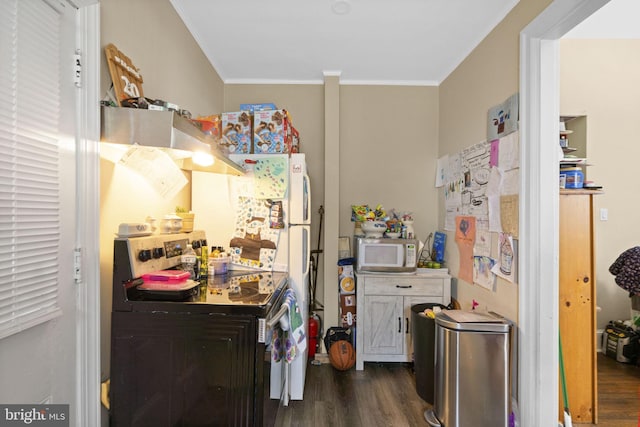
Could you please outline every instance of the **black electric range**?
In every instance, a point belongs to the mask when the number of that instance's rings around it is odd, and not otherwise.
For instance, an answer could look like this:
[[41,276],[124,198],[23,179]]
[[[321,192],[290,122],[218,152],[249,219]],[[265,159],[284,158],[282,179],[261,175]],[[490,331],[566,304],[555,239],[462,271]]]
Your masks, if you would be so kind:
[[279,311],[287,285],[287,272],[230,271],[225,275],[215,276],[210,282],[205,279],[171,295],[159,290],[140,289],[143,274],[178,268],[181,252],[188,242],[195,247],[206,243],[203,232],[188,233],[115,238],[114,244],[113,287],[111,322],[111,361],[110,426],[195,425],[256,426],[268,424],[274,401],[269,400],[270,375],[265,340],[269,332],[264,330],[269,318]]

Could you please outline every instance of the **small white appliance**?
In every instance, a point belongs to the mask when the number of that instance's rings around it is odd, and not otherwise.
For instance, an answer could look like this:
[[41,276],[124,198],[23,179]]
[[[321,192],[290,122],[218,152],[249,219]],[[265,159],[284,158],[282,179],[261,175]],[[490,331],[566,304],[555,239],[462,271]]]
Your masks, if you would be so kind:
[[418,241],[414,239],[373,238],[365,237],[358,237],[356,245],[356,267],[358,272],[378,272],[401,273],[408,273],[415,272],[417,267],[418,249]]

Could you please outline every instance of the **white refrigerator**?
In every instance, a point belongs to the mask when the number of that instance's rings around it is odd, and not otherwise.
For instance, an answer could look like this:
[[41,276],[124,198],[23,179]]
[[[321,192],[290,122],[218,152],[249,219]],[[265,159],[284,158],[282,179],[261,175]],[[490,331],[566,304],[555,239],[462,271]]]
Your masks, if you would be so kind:
[[[260,255],[265,259],[256,260],[256,265],[232,264],[230,268],[240,269],[251,268],[289,272],[289,285],[295,292],[304,324],[304,331],[308,334],[310,253],[311,247],[310,220],[311,206],[310,183],[304,154],[249,154],[244,155],[230,155],[230,159],[243,166],[247,172],[245,176],[238,177],[198,172],[192,172],[192,209],[195,213],[195,228],[204,230],[209,246],[222,246],[228,249],[231,238],[239,238],[240,212],[255,211],[255,204],[247,208],[242,203],[248,203],[247,199],[267,200],[271,203],[276,202],[282,207],[281,228],[277,230],[277,238],[271,237],[278,244],[273,256]],[[290,363],[284,364],[287,395],[283,401],[303,399],[309,345],[307,336],[307,348]]]

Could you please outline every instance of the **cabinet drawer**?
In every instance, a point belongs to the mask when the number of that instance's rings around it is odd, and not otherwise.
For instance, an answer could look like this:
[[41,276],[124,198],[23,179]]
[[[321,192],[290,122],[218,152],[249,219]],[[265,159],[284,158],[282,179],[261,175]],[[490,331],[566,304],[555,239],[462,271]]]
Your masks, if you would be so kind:
[[403,295],[436,296],[443,296],[444,279],[438,278],[401,278],[371,277],[364,280],[364,293],[367,295]]

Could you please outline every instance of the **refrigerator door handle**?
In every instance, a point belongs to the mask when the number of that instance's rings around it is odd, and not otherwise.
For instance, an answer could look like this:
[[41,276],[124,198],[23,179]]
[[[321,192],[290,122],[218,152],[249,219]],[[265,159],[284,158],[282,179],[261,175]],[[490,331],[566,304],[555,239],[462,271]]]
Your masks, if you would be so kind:
[[305,194],[306,204],[304,213],[304,217],[303,219],[305,224],[310,224],[311,220],[310,218],[311,212],[311,196],[310,177],[306,172],[303,176],[303,180],[304,188],[306,189]]
[[304,231],[308,236],[306,248],[307,249],[305,258],[306,266],[303,275],[303,277],[307,278],[309,276],[310,268],[311,245],[310,234],[310,227],[306,225],[303,229]]

